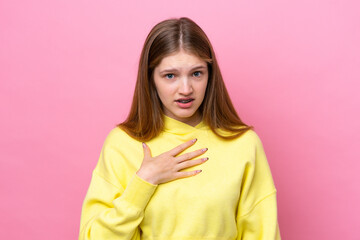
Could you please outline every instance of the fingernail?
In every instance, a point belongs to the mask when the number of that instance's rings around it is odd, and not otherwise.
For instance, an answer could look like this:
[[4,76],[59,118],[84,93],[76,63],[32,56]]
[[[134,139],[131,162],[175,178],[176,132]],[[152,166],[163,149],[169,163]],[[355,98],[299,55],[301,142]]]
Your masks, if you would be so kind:
[[196,142],[198,140],[196,138],[192,140],[192,142]]
[[143,144],[143,148],[146,148],[146,145],[143,141],[142,146]]
[[205,148],[201,150],[204,152],[208,150],[208,149],[209,148]]
[[199,173],[203,171],[202,170],[198,170],[195,172]]
[[210,158],[207,157],[202,159],[204,160],[202,161],[206,161]]

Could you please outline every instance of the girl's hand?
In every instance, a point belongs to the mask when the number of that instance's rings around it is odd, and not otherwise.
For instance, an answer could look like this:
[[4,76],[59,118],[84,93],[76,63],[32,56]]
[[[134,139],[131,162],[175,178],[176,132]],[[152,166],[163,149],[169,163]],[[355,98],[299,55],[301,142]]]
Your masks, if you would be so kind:
[[192,160],[190,160],[194,158],[203,154],[207,151],[207,148],[201,149],[191,152],[176,156],[191,146],[197,141],[194,139],[177,146],[171,150],[154,157],[151,156],[151,152],[149,147],[143,142],[144,158],[142,164],[140,168],[137,172],[137,175],[146,181],[155,185],[168,182],[174,180],[181,178],[190,177],[199,174],[202,170],[188,171],[181,171],[181,170],[204,163],[209,158],[203,158]]

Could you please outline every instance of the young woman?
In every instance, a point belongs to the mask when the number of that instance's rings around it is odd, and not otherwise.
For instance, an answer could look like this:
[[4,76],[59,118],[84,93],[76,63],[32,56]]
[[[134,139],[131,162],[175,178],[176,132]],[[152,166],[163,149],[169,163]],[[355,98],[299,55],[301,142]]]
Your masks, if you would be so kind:
[[261,141],[254,131],[240,120],[227,93],[211,43],[201,28],[188,18],[166,20],[156,25],[149,34],[145,42],[141,55],[133,102],[128,118],[109,132],[103,146],[98,163],[94,170],[89,188],[83,204],[79,240],[125,239],[188,240],[248,239],[246,240],[280,239],[277,215],[276,190]]

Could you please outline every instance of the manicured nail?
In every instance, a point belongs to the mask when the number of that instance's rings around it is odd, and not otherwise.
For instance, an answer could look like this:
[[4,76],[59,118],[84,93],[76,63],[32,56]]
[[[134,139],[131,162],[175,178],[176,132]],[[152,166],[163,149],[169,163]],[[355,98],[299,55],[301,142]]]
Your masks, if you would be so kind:
[[207,157],[202,159],[204,161],[206,161],[210,158]]
[[143,144],[143,148],[146,148],[146,145],[143,141],[142,146]]
[[205,148],[201,150],[204,152],[208,150],[208,149],[209,148]]
[[198,140],[196,138],[192,140],[192,142],[196,142]]
[[196,170],[196,173],[198,173],[202,172],[202,170]]

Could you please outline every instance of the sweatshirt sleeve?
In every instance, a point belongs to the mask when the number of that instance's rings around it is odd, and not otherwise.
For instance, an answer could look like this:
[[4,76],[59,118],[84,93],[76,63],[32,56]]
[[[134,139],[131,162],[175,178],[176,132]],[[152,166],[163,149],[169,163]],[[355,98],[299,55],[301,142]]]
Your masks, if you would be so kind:
[[116,239],[128,239],[135,240],[140,239],[140,231],[139,227],[144,215],[144,210],[155,190],[157,186],[147,182],[139,177],[134,173],[126,186],[123,186],[121,180],[126,177],[118,173],[124,173],[124,169],[117,169],[122,167],[120,162],[124,160],[118,148],[118,137],[116,137],[113,130],[108,136],[103,146],[98,163],[92,174],[92,179],[83,203],[81,215],[79,240],[94,240],[105,239],[109,240]]
[[237,212],[237,216],[238,240],[281,240],[277,216],[277,207],[276,190],[268,162],[260,139],[255,132],[252,131],[255,144],[254,157],[251,161],[247,162],[245,167],[241,189],[239,204]]

